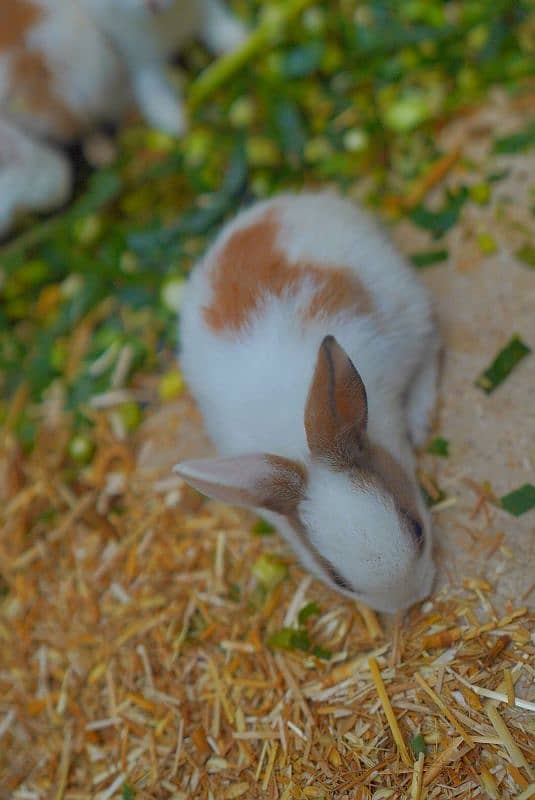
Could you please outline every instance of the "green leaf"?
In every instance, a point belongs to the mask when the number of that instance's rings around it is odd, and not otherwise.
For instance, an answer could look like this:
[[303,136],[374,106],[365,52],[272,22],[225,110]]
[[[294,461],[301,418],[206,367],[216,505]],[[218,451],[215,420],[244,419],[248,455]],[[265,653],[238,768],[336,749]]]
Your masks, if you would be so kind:
[[427,449],[428,453],[442,457],[449,457],[449,441],[442,437],[436,437],[429,445]]
[[309,602],[299,611],[298,615],[298,619],[299,625],[304,625],[309,618],[320,613],[320,609],[318,605],[314,602]]
[[427,747],[423,734],[419,733],[413,737],[410,742],[410,745],[416,759],[418,759],[419,754],[423,752],[424,756],[427,752]]
[[449,255],[447,249],[438,249],[440,250],[425,251],[413,254],[410,258],[413,265],[418,268],[424,268],[443,261],[447,260]]
[[524,485],[501,498],[500,502],[502,507],[511,514],[518,517],[534,508],[535,508],[535,486],[531,484],[524,484]]
[[425,487],[420,484],[420,489],[423,495],[426,505],[431,508],[446,499],[446,494],[440,487],[436,486],[437,493],[435,496],[431,496],[425,488]]
[[228,591],[228,599],[233,602],[238,603],[241,599],[241,587],[237,584],[231,584]]
[[303,122],[297,106],[287,100],[283,100],[276,103],[275,116],[275,122],[278,132],[282,149],[292,166],[299,167],[303,162],[304,151],[307,137]]
[[287,577],[288,573],[288,568],[286,564],[273,556],[265,554],[258,558],[252,567],[252,573],[259,583],[267,590],[271,590]]
[[535,268],[535,246],[527,242],[519,248],[515,253],[516,258],[523,262],[531,268]]
[[136,795],[134,790],[128,783],[124,783],[122,787],[121,794],[122,800],[135,800]]
[[477,379],[475,384],[489,394],[495,390],[509,375],[521,360],[531,353],[531,349],[521,340],[519,336],[514,335],[506,346],[498,354],[492,363]]
[[525,129],[514,134],[497,139],[494,144],[494,153],[499,154],[512,154],[524,151],[535,144],[535,120],[532,120]]
[[307,652],[310,650],[311,643],[306,629],[302,628],[297,629],[285,627],[273,633],[268,639],[267,644],[271,649],[300,650]]
[[450,191],[447,194],[447,199],[442,208],[438,211],[432,211],[421,205],[417,207],[411,212],[410,217],[414,223],[430,232],[434,238],[439,238],[445,234],[451,227],[457,223],[463,206],[469,196],[469,192],[466,186],[462,186],[456,192]]
[[324,46],[322,42],[309,42],[309,43],[297,46],[292,49],[285,54],[282,59],[282,71],[285,78],[293,79],[306,77],[318,69],[321,63],[324,51]]
[[313,647],[311,652],[316,658],[324,660],[329,660],[332,656],[332,652],[326,648],[319,645]]
[[81,196],[68,213],[68,217],[73,217],[84,216],[95,212],[114,199],[118,196],[122,188],[122,182],[119,176],[111,170],[103,170],[92,173],[88,180],[87,189]]
[[266,536],[273,535],[276,530],[270,523],[263,519],[259,519],[252,527],[252,534],[259,536]]
[[219,191],[212,194],[206,204],[192,209],[184,213],[176,225],[169,227],[155,226],[130,234],[127,238],[127,246],[147,265],[166,263],[169,257],[169,248],[174,246],[186,237],[204,234],[225,216],[228,211],[233,207],[238,196],[245,187],[247,176],[247,164],[244,144],[240,142],[234,150],[229,167]]

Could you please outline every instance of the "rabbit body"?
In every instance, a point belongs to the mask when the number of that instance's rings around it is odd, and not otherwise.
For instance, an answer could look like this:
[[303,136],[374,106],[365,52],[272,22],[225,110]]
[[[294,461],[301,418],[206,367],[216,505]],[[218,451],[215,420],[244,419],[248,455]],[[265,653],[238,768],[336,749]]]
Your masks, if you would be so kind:
[[373,220],[352,204],[330,193],[284,195],[255,205],[226,226],[192,274],[184,297],[181,319],[182,365],[185,377],[200,406],[208,431],[223,457],[177,465],[185,480],[211,496],[256,508],[259,513],[274,522],[310,570],[332,586],[384,612],[409,606],[429,593],[434,576],[430,521],[417,485],[411,441],[420,444],[427,435],[436,398],[439,344],[428,293]]
[[220,53],[235,47],[244,37],[244,28],[217,0],[14,0],[0,0],[0,235],[8,230],[17,212],[24,210],[48,210],[67,200],[71,184],[71,169],[66,157],[51,143],[66,143],[78,138],[98,123],[118,121],[126,110],[137,104],[149,124],[172,134],[180,134],[186,126],[180,98],[166,76],[167,61],[192,36],[199,34],[213,51]]

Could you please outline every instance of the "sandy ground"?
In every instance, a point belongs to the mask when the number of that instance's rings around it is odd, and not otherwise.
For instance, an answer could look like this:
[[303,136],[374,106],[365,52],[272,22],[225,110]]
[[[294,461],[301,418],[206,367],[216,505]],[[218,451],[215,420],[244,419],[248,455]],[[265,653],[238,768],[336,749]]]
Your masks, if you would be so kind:
[[[447,248],[449,260],[421,271],[421,277],[434,293],[445,344],[445,360],[435,434],[443,436],[450,441],[450,458],[444,459],[422,454],[421,466],[450,497],[450,505],[435,514],[435,533],[440,571],[439,584],[460,582],[477,576],[492,584],[491,603],[498,609],[511,601],[535,606],[535,557],[535,510],[516,519],[483,498],[478,487],[490,486],[497,498],[527,482],[535,483],[535,355],[528,356],[496,391],[487,397],[473,382],[515,332],[535,350],[535,272],[514,257],[514,252],[533,235],[535,151],[499,157],[490,155],[494,138],[523,129],[535,104],[534,95],[513,101],[500,92],[494,92],[485,107],[450,124],[440,135],[446,150],[461,145],[463,158],[446,179],[449,186],[482,182],[486,175],[508,169],[508,176],[493,186],[489,205],[465,204],[460,221],[444,238],[434,243],[427,233],[404,221],[392,232],[402,250],[409,254],[422,250]],[[183,458],[208,454],[211,448],[202,432],[202,422],[188,397],[167,406],[147,421],[141,433],[139,468],[149,479],[168,475],[171,465]],[[491,234],[498,246],[495,254],[485,256],[476,238],[482,233]],[[440,202],[443,185],[429,195],[428,202]]]

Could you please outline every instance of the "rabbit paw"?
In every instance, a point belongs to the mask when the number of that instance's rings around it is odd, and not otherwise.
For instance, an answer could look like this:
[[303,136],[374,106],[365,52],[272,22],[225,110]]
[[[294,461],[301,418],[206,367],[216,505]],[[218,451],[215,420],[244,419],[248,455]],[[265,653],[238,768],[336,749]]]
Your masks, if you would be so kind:
[[155,128],[171,135],[178,136],[185,132],[187,125],[185,116],[181,101],[164,75],[163,70],[153,68],[140,71],[134,78],[134,88],[139,106],[147,122]]
[[217,31],[214,31],[211,38],[212,50],[217,54],[223,54],[231,51],[237,48],[246,39],[246,29],[239,21],[231,17],[226,17],[224,21],[218,26]]
[[411,440],[414,446],[419,447],[423,445],[431,432],[437,398],[439,371],[439,359],[440,353],[438,344],[434,350],[420,368],[413,380],[409,389],[406,408],[408,429]]

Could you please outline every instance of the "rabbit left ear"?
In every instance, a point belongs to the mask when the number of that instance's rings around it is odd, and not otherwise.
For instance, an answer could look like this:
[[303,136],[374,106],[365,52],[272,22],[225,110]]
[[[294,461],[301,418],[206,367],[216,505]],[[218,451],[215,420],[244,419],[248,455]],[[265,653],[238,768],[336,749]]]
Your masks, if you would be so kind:
[[292,513],[303,496],[306,480],[305,468],[300,464],[292,460],[268,454],[248,454],[240,456],[205,459],[183,462],[174,466],[173,471],[179,475],[189,484],[207,496],[230,504],[267,509],[285,515]]
[[327,336],[323,340],[318,353],[317,361],[305,408],[305,428],[309,447],[312,454],[343,466],[349,465],[355,462],[362,450],[367,421],[367,398],[364,383],[349,357],[333,336]]

